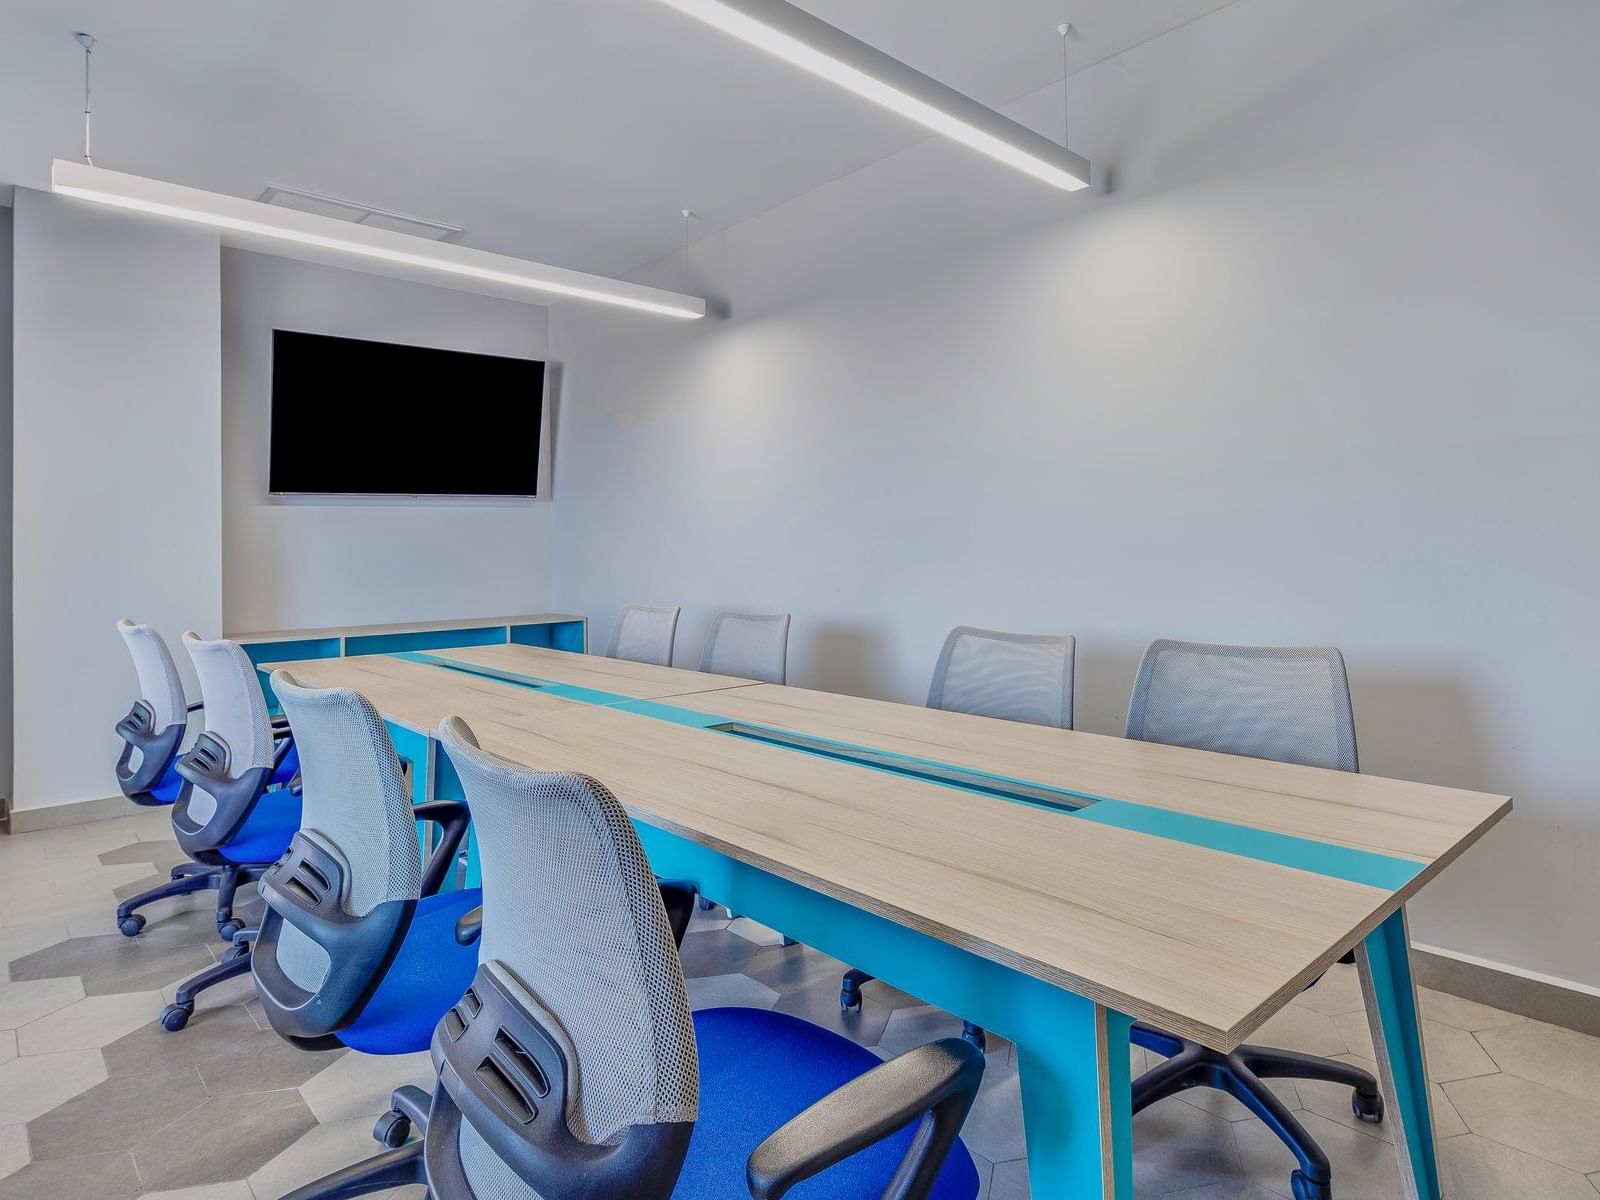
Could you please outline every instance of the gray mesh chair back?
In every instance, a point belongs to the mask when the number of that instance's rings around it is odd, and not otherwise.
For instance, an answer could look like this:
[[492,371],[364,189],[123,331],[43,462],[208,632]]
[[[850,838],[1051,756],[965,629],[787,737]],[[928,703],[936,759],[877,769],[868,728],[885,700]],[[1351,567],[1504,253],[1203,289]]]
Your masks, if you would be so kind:
[[[236,780],[252,770],[274,767],[274,744],[271,723],[254,665],[239,645],[228,640],[204,640],[192,632],[185,632],[182,639],[193,663],[200,686],[205,715],[205,733],[224,746],[227,752],[227,773]],[[200,822],[208,821],[215,810],[215,801],[202,786],[194,786],[188,808],[189,815]]]
[[1353,716],[1345,664],[1340,650],[1332,647],[1264,647],[1212,645],[1159,639],[1148,648],[1141,663],[1130,703],[1126,733],[1133,739],[1352,772],[1359,770]]
[[785,684],[787,647],[792,614],[757,614],[720,612],[713,619],[707,635],[701,663],[702,671],[778,684]]
[[671,666],[676,629],[681,611],[679,607],[666,608],[629,604],[622,609],[613,633],[608,653],[608,657],[654,665]]
[[926,705],[932,708],[1070,729],[1073,718],[1075,639],[1071,636],[1027,635],[960,626],[950,632],[937,661]]
[[124,641],[133,660],[140,690],[140,698],[150,707],[153,717],[152,729],[157,732],[187,721],[186,704],[182,683],[174,661],[163,638],[152,626],[122,619],[117,622],[117,631]]
[[[459,718],[447,718],[440,727],[442,743],[461,779],[478,833],[484,899],[479,968],[557,1035],[573,1081],[567,1092],[566,1125],[579,1141],[593,1145],[611,1142],[631,1127],[694,1122],[698,1107],[698,1063],[686,987],[661,894],[642,846],[623,807],[603,785],[587,777],[533,771],[480,749],[470,729]],[[491,1147],[469,1120],[460,1125],[460,1160],[475,1195],[496,1200],[536,1200],[536,1193]]]
[[[303,686],[281,669],[272,675],[272,686],[295,732],[303,791],[300,835],[332,855],[342,865],[349,890],[341,898],[341,911],[353,917],[365,917],[386,901],[419,899],[423,871],[416,830],[416,818],[397,756],[381,717],[363,696],[344,688],[319,689]],[[277,960],[287,978],[308,992],[322,988],[330,965],[327,951],[292,925],[284,924],[277,947]]]

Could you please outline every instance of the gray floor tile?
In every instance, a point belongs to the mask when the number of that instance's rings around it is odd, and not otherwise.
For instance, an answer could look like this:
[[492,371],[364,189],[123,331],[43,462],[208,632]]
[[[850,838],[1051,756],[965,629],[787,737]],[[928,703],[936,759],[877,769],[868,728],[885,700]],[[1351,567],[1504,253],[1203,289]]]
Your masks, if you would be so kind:
[[1029,1195],[1027,1166],[1025,1158],[1006,1162],[996,1163],[990,1177],[988,1200],[1031,1200]]
[[13,980],[40,980],[56,978],[76,978],[87,995],[157,990],[174,980],[179,980],[211,964],[212,960],[206,948],[190,939],[176,940],[153,927],[146,933],[131,939],[115,934],[102,937],[74,938],[13,961],[10,969]]
[[691,1007],[696,1010],[724,1007],[745,1007],[769,1009],[780,999],[778,993],[762,984],[743,975],[734,973],[716,976],[704,976],[688,980],[688,990]]
[[30,1152],[25,1125],[0,1126],[0,1180],[10,1175],[28,1164],[30,1160]]
[[[1400,1195],[1399,1171],[1393,1147],[1389,1143],[1304,1110],[1296,1116],[1326,1152],[1332,1166],[1334,1194],[1342,1200],[1389,1200]],[[1238,1146],[1242,1177],[1283,1195],[1289,1195],[1289,1181],[1296,1164],[1294,1158],[1267,1126],[1258,1122],[1241,1122],[1232,1126]]]
[[17,1058],[0,1065],[0,1126],[26,1123],[37,1118],[101,1082],[107,1078],[100,1052],[95,1049]]
[[1431,989],[1418,988],[1420,1012],[1424,1017],[1455,1028],[1472,1032],[1524,1023],[1528,1018]]
[[131,992],[86,997],[31,1022],[16,1031],[18,1053],[25,1055],[80,1049],[99,1048],[129,1033],[155,1022],[161,1008],[160,994],[156,992]]
[[310,1129],[249,1175],[248,1180],[254,1196],[275,1200],[289,1191],[337,1170],[379,1153],[382,1149],[371,1137],[372,1119],[365,1117],[321,1124]]
[[792,988],[777,988],[780,997],[773,1006],[774,1010],[798,1017],[846,1037],[863,1046],[872,1047],[878,1044],[892,1011],[882,1006],[865,1001],[857,1008],[848,1012],[842,1011],[839,1005],[837,979],[823,978],[807,986]]
[[30,1164],[0,1181],[0,1200],[133,1200],[141,1194],[141,1181],[127,1152],[116,1153]]
[[0,1026],[9,1029],[19,1028],[82,999],[84,994],[81,982],[75,975],[55,978],[17,981],[0,986]]
[[199,1010],[179,1036],[167,1032],[154,1020],[101,1048],[106,1068],[111,1076],[133,1074],[182,1066],[192,1066],[219,1055],[246,1036],[259,1031],[244,1005],[233,1005],[223,1008]]
[[1445,1140],[1440,1145],[1440,1164],[1443,1191],[1448,1200],[1509,1200],[1520,1197],[1529,1200],[1592,1200],[1582,1189],[1592,1187],[1581,1175],[1472,1133]]
[[1539,1022],[1529,1021],[1519,1024],[1481,1031],[1476,1037],[1500,1070],[1582,1098],[1600,1102],[1600,1039]]
[[145,1186],[151,1190],[173,1189],[225,1182],[246,1177],[314,1127],[317,1121],[296,1091],[287,1091],[212,1098],[133,1150],[134,1160]]
[[273,1032],[261,1031],[247,1036],[220,1048],[196,1066],[210,1094],[217,1097],[273,1092],[298,1086],[310,1079],[347,1050],[306,1051],[289,1044]]
[[105,1080],[28,1124],[32,1157],[37,1161],[129,1150],[206,1102],[207,1092],[194,1068],[179,1068]]
[[[1472,1033],[1424,1017],[1421,1023],[1428,1075],[1431,1080],[1441,1083],[1495,1072],[1497,1067]],[[1348,1041],[1350,1053],[1372,1060],[1376,1058],[1367,1017],[1364,1013],[1339,1015],[1334,1020]]]
[[389,1109],[390,1093],[402,1085],[413,1084],[431,1091],[435,1076],[429,1051],[421,1051],[413,1054],[385,1056],[350,1053],[337,1058],[299,1086],[300,1093],[319,1121],[324,1123],[362,1118],[370,1125],[375,1117]]
[[1470,1131],[1494,1141],[1580,1173],[1600,1172],[1600,1104],[1507,1074],[1499,1074],[1447,1083],[1444,1089]]
[[1136,1116],[1133,1123],[1135,1153],[1134,1176],[1136,1190],[1142,1195],[1164,1196],[1171,1192],[1230,1182],[1240,1178],[1239,1158],[1230,1123],[1176,1099],[1159,1102]]

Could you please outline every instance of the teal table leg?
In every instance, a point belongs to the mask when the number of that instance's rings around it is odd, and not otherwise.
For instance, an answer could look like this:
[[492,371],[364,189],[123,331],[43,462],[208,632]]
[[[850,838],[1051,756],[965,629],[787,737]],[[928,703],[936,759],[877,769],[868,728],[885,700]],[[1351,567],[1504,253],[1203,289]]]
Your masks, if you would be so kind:
[[1377,1058],[1389,1108],[1388,1122],[1393,1131],[1405,1200],[1440,1200],[1441,1196],[1431,1106],[1414,981],[1411,972],[1409,935],[1403,907],[1370,934],[1357,949],[1357,961]]
[[1048,1023],[1034,1023],[1018,1035],[1017,1046],[1031,1195],[1039,1200],[1048,1197],[1083,1197],[1087,1200],[1133,1200],[1132,1112],[1129,1038],[1132,1019],[1072,993],[1057,991],[1055,1019]]
[[[402,759],[409,762],[408,778],[411,802],[415,808],[432,799],[432,774],[433,746],[432,739],[403,726],[385,721],[394,750]],[[418,821],[417,826],[419,849],[425,863],[430,851],[431,830],[427,822]]]

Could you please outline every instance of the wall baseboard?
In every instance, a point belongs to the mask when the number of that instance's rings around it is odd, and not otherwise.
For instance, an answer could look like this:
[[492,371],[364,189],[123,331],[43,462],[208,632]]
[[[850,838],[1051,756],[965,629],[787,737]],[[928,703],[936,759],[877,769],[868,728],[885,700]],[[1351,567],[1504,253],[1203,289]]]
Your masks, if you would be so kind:
[[15,835],[81,824],[128,815],[132,808],[124,796],[113,796],[33,809],[10,808],[5,832]]
[[1412,955],[1415,978],[1420,985],[1592,1036],[1600,1036],[1600,991],[1584,985],[1433,946],[1413,944]]

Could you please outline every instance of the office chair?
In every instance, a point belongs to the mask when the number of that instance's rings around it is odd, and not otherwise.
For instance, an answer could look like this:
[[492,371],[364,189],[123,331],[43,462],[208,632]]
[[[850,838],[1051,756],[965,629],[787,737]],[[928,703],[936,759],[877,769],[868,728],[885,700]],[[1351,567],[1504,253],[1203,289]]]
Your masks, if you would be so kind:
[[615,627],[608,652],[608,657],[654,665],[671,666],[676,629],[681,610],[680,606],[667,608],[628,604],[623,607]]
[[[1151,644],[1141,662],[1130,702],[1126,731],[1128,738],[1352,772],[1358,769],[1353,713],[1344,659],[1337,648],[1292,648],[1209,645],[1163,640]],[[1384,1118],[1384,1101],[1373,1075],[1349,1064],[1301,1053],[1245,1044],[1226,1055],[1144,1024],[1135,1023],[1131,1040],[1167,1060],[1133,1082],[1134,1112],[1191,1087],[1208,1087],[1231,1094],[1274,1132],[1298,1160],[1290,1183],[1295,1200],[1328,1200],[1332,1195],[1330,1166],[1323,1150],[1262,1080],[1269,1078],[1302,1078],[1347,1085],[1353,1089],[1352,1108],[1358,1119],[1376,1124]]]
[[[468,988],[477,965],[477,946],[457,940],[457,923],[481,904],[481,888],[443,892],[470,821],[466,805],[444,800],[413,807],[403,769],[382,719],[366,699],[352,690],[306,688],[281,669],[272,675],[272,687],[293,727],[301,764],[303,805],[300,824],[284,856],[261,876],[259,886],[267,907],[250,956],[254,980],[266,1017],[283,1038],[310,1050],[345,1046],[367,1054],[408,1054],[428,1048],[435,1024]],[[396,1092],[395,1107],[380,1119],[374,1135],[391,1147],[405,1142],[415,1102],[426,1112],[426,1095],[413,1088]],[[417,837],[418,820],[439,826],[438,841],[424,866]]]
[[[165,641],[153,627],[122,618],[116,627],[133,660],[140,693],[127,715],[115,727],[124,744],[115,769],[120,789],[129,800],[140,806],[170,806],[176,801],[184,783],[175,768],[186,732],[188,714],[200,710],[201,704],[186,704],[182,683]],[[135,911],[155,901],[220,887],[222,868],[191,862],[173,867],[169,881],[119,903],[115,914],[119,930],[127,937],[137,936],[146,926],[146,917]]]
[[[1030,635],[959,626],[950,632],[938,656],[926,704],[928,708],[1068,729],[1072,728],[1076,639],[1070,635]],[[862,1005],[861,986],[874,977],[854,968],[843,975],[840,998],[841,1010],[849,1011]],[[980,1049],[985,1048],[984,1030],[970,1022],[964,1022],[962,1036]]]
[[284,853],[300,824],[301,799],[297,785],[298,758],[287,722],[271,722],[253,664],[237,644],[224,640],[207,641],[188,631],[182,637],[198,676],[206,718],[205,729],[175,767],[185,784],[172,808],[172,825],[180,846],[193,860],[219,870],[216,919],[219,934],[234,945],[221,962],[185,982],[160,1016],[164,1029],[175,1032],[184,1028],[193,1014],[197,993],[250,970],[250,945],[231,909],[239,885],[253,882]]
[[787,647],[791,620],[791,614],[749,614],[723,611],[714,616],[708,631],[700,667],[701,671],[778,684],[785,684]]
[[[886,1064],[845,1038],[793,1017],[757,1009],[718,1008],[692,1015],[669,920],[642,846],[621,804],[602,784],[582,776],[531,771],[481,750],[464,722],[447,717],[439,733],[472,807],[485,877],[478,971],[460,1002],[441,1020],[431,1045],[438,1074],[420,1141],[391,1150],[292,1193],[284,1200],[333,1200],[423,1182],[434,1200],[551,1200],[626,1196],[631,1200],[723,1200],[745,1194],[764,1200],[789,1195],[835,1200],[970,1200],[979,1190],[976,1169],[957,1135],[981,1083],[983,1056],[957,1038],[922,1047]],[[581,896],[581,920],[572,919],[572,896]]]

